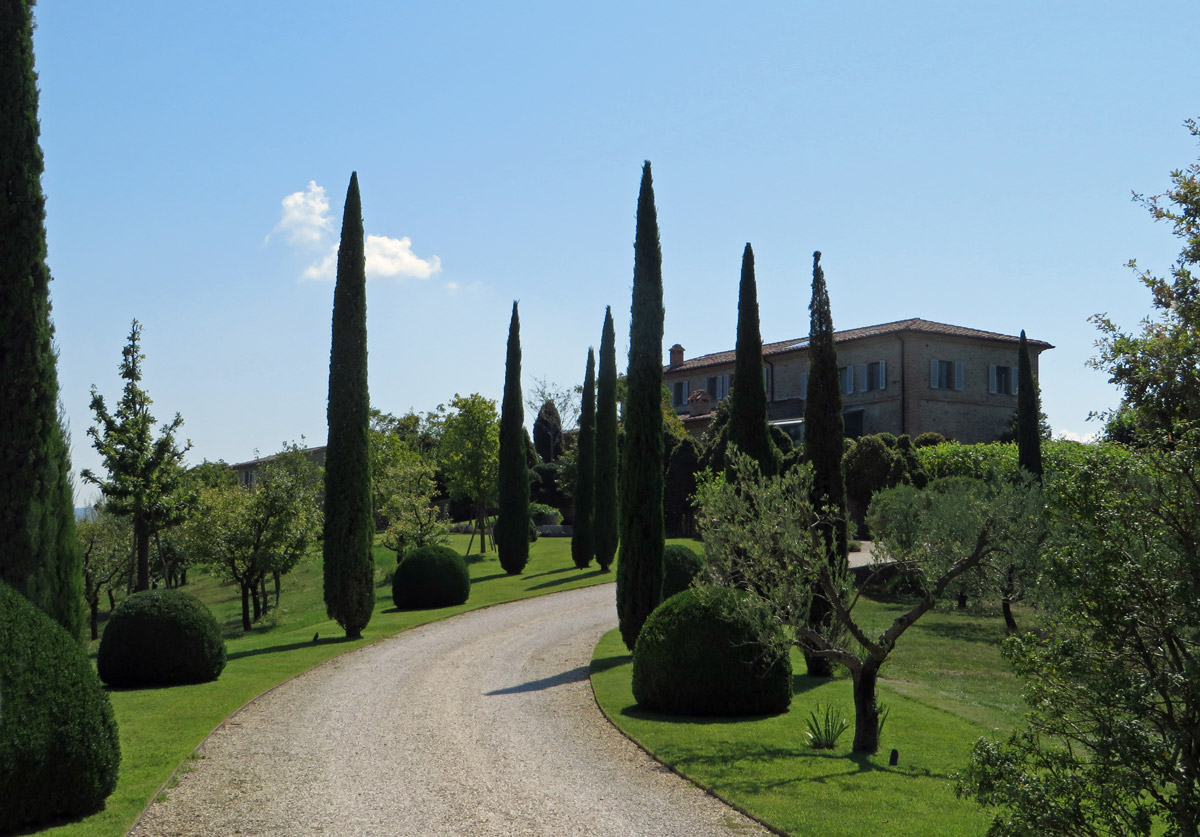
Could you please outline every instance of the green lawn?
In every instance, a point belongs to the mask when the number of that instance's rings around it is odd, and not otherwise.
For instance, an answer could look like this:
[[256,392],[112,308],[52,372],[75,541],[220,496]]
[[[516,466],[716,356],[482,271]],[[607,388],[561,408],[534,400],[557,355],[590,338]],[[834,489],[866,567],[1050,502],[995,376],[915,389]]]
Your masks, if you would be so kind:
[[[849,676],[845,673],[828,682],[797,675],[792,706],[785,715],[747,719],[682,718],[641,711],[631,697],[631,658],[615,630],[606,635],[596,647],[592,663],[592,684],[601,707],[614,723],[663,763],[773,827],[792,835],[948,835],[983,834],[990,818],[973,803],[954,798],[951,776],[964,767],[973,742],[981,735],[998,736],[1016,726],[1023,711],[1019,685],[998,653],[1004,624],[1000,618],[935,612],[924,617],[902,637],[882,673],[878,696],[890,710],[878,755],[861,756],[850,753],[853,728],[842,735],[835,750],[816,751],[808,747],[805,721],[817,703],[839,706],[850,719],[854,716]],[[856,612],[867,623],[881,629],[902,609],[899,603],[863,601]],[[898,766],[887,766],[892,747],[899,751]],[[803,657],[794,652],[794,670],[804,672]]]
[[[392,635],[407,628],[485,606],[611,581],[616,574],[574,569],[568,538],[543,538],[532,545],[529,565],[521,576],[506,576],[493,553],[470,556],[472,591],[467,604],[438,610],[397,612],[391,601],[391,586],[383,578],[395,565],[394,552],[376,548],[378,595],[375,612],[360,641],[346,642],[338,626],[325,618],[320,554],[311,555],[283,580],[280,609],[269,617],[270,623],[243,636],[240,619],[240,596],[237,587],[196,572],[185,589],[208,604],[225,631],[229,661],[219,680],[208,684],[111,692],[111,698],[120,728],[122,759],[118,785],[103,811],[84,819],[42,832],[57,835],[124,835],[145,806],[191,752],[223,719],[258,694],[336,655]],[[467,536],[452,536],[452,545],[461,552],[467,547]],[[311,641],[315,632],[321,634],[318,642]]]

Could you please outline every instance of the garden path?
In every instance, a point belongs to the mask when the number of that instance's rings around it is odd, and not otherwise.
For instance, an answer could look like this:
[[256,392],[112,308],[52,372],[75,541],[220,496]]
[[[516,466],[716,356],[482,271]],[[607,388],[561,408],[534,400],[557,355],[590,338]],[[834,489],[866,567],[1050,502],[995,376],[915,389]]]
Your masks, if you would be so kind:
[[363,835],[688,835],[768,834],[766,830],[662,767],[616,731],[600,714],[591,693],[587,670],[593,647],[603,633],[615,626],[615,585],[607,584],[483,609],[415,629],[332,660],[269,692],[230,717],[203,745],[164,801],[151,805],[130,834]]

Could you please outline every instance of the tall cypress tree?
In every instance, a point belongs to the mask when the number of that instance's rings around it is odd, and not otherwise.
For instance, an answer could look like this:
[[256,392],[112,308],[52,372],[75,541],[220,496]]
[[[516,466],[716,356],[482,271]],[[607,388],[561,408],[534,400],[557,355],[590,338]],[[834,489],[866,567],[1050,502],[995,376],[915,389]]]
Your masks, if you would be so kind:
[[646,618],[659,602],[662,586],[665,537],[663,506],[664,493],[662,387],[662,346],[664,317],[660,243],[649,160],[644,164],[637,211],[625,423],[626,438],[622,464],[620,500],[621,554],[617,572],[617,602],[620,632],[627,647],[632,650]]
[[67,436],[59,414],[59,396],[49,293],[50,273],[46,262],[45,201],[41,185],[43,160],[39,142],[38,97],[34,67],[32,1],[6,0],[0,4],[0,343],[0,580],[16,588],[76,637],[80,637],[83,620],[81,556],[76,541]]
[[1041,481],[1043,473],[1041,450],[1040,419],[1040,396],[1030,360],[1025,332],[1023,329],[1020,334],[1019,350],[1017,420],[1018,465]]
[[779,468],[779,454],[771,438],[767,418],[767,399],[763,371],[764,367],[754,266],[754,257],[751,245],[747,243],[744,250],[739,290],[737,337],[736,341],[734,383],[730,394],[729,419],[725,426],[727,443],[735,444],[740,451],[757,461],[765,477],[775,475]]
[[338,622],[349,638],[358,638],[371,619],[374,602],[373,520],[368,449],[369,411],[364,233],[357,172],[352,173],[346,197],[338,258],[333,310],[328,405],[328,437],[325,472],[324,566],[324,593],[328,616]]
[[602,571],[608,572],[615,557],[619,540],[618,488],[618,459],[617,380],[615,348],[615,331],[610,307],[607,306],[600,344],[596,400],[595,491],[593,523],[596,560]]
[[595,553],[594,522],[596,427],[595,408],[595,366],[593,349],[589,347],[585,371],[576,456],[575,512],[571,547],[572,555],[576,568],[583,569],[587,567]]
[[[813,469],[812,502],[825,519],[819,530],[827,552],[827,559],[835,572],[845,571],[847,557],[846,496],[842,463],[844,448],[844,424],[838,365],[829,298],[818,250],[813,257],[812,299],[810,303],[809,376],[805,410],[805,451]],[[828,624],[833,607],[822,595],[816,594],[810,609],[809,622],[819,630]],[[806,654],[808,674],[814,676],[832,676],[832,666],[828,659]]]
[[530,497],[529,474],[525,447],[524,420],[521,381],[521,354],[518,303],[514,301],[512,309],[507,347],[504,387],[500,421],[498,478],[499,488],[499,514],[495,525],[494,542],[502,569],[510,575],[520,574],[529,560],[529,511]]

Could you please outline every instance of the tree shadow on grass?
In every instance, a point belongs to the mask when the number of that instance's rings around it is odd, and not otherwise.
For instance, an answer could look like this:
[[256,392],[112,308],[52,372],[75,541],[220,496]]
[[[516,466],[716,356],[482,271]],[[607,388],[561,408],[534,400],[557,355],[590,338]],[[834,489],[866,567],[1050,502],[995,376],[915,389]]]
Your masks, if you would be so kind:
[[991,645],[1000,645],[1005,636],[1002,630],[997,630],[997,621],[946,622],[940,621],[925,621],[913,627],[936,636],[954,641],[974,642]]
[[588,680],[589,670],[588,666],[580,666],[573,669],[548,677],[524,683],[516,686],[490,691],[484,694],[490,696],[525,693],[543,690],[570,683],[582,682]]
[[[561,585],[567,583],[578,580],[592,578],[601,575],[605,575],[604,571],[598,569],[593,571],[549,581],[528,587],[527,590],[538,590]],[[565,572],[577,569],[572,567],[561,570],[551,571],[553,572]],[[542,575],[549,574],[544,572]]]
[[475,578],[471,580],[472,585],[482,582],[503,578],[513,577],[504,572],[500,572],[489,575]]
[[601,658],[596,658],[591,661],[590,670],[591,674],[597,674],[625,664],[631,663],[632,659],[632,654],[624,654]]
[[227,657],[228,661],[268,654],[298,650],[302,648],[309,648],[318,645],[328,645],[359,641],[343,636],[319,638],[315,641],[302,641],[230,653]]

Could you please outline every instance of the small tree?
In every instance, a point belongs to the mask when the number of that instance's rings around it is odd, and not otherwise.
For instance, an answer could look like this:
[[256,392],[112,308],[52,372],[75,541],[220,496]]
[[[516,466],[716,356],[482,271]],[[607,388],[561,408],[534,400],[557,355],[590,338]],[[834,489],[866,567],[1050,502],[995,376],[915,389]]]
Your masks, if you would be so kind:
[[615,354],[615,332],[610,308],[607,306],[600,343],[596,401],[595,495],[593,520],[596,560],[601,570],[607,572],[615,557],[619,541],[618,498],[618,431],[617,408],[617,378]]
[[449,526],[445,516],[436,501],[437,488],[434,468],[404,442],[387,467],[385,482],[387,497],[383,506],[383,516],[389,522],[382,543],[396,552],[398,562],[411,550],[425,546],[446,544],[448,540]]
[[121,576],[129,569],[132,543],[132,532],[128,520],[109,513],[101,506],[93,506],[83,520],[77,524],[77,536],[80,543],[84,580],[84,600],[90,613],[90,636],[93,641],[99,639],[99,607],[101,594],[107,590],[111,607],[113,603],[113,590]]
[[183,457],[191,447],[190,440],[180,449],[175,440],[175,434],[184,422],[178,412],[170,423],[162,426],[158,438],[154,436],[155,417],[150,413],[151,398],[140,386],[144,356],[140,350],[141,325],[134,319],[120,366],[120,373],[125,382],[123,394],[115,413],[110,414],[103,398],[93,385],[91,406],[98,424],[87,431],[108,472],[107,481],[86,468],[81,474],[83,481],[99,486],[111,513],[129,517],[132,521],[136,567],[135,591],[148,590],[150,586],[149,540],[160,530],[182,523],[195,503],[195,495],[182,467]]
[[508,575],[520,574],[529,560],[529,519],[530,487],[524,440],[524,416],[522,404],[520,326],[517,303],[514,301],[511,315],[506,360],[504,394],[501,411],[498,445],[499,510],[494,540],[501,566]]
[[441,407],[438,458],[451,498],[468,501],[474,506],[477,528],[480,533],[480,553],[486,552],[486,513],[488,505],[494,502],[497,495],[499,463],[499,422],[495,402],[477,394],[464,397],[456,394],[451,402],[451,411],[447,412]]
[[375,601],[373,543],[375,527],[372,506],[369,449],[370,404],[368,386],[366,288],[364,238],[360,191],[356,172],[351,175],[346,198],[337,263],[332,323],[328,405],[328,440],[326,452],[324,542],[324,592],[327,614],[340,625],[348,638],[358,638],[371,617]]
[[665,540],[663,509],[663,451],[662,378],[663,298],[660,244],[650,165],[648,160],[644,165],[637,209],[628,373],[629,386],[625,417],[626,442],[623,457],[621,492],[621,559],[618,565],[617,598],[619,625],[625,645],[632,650],[644,621],[660,600],[663,575],[662,557]]
[[[805,406],[805,454],[813,469],[811,501],[822,513],[818,526],[826,548],[831,577],[839,577],[845,570],[848,550],[846,515],[846,497],[842,460],[844,453],[844,425],[838,365],[828,290],[820,263],[821,252],[813,253],[812,297],[810,304],[809,375]],[[810,628],[821,634],[832,617],[832,606],[818,590],[812,601]],[[829,657],[808,652],[806,659],[808,673],[813,676],[830,676],[832,672]]]
[[589,347],[585,369],[578,443],[575,450],[575,476],[574,501],[575,511],[571,545],[572,557],[576,567],[582,569],[587,567],[595,553],[594,521],[596,448],[595,391],[595,363],[593,350]]
[[533,426],[533,441],[537,452],[541,460],[546,463],[555,462],[563,453],[563,432],[562,421],[554,401],[548,399],[540,405]]
[[780,463],[779,453],[771,440],[767,418],[767,398],[764,380],[764,369],[754,266],[754,254],[748,242],[744,249],[739,290],[734,382],[729,398],[729,417],[724,426],[726,440],[757,461],[762,472],[769,476],[778,472]]
[[[736,451],[731,456],[731,478],[719,476],[702,483],[697,495],[706,556],[706,580],[713,585],[748,589],[767,601],[779,620],[791,627],[798,642],[809,652],[845,666],[851,673],[855,706],[854,752],[873,753],[878,749],[879,716],[875,693],[878,673],[902,634],[941,599],[954,579],[1027,544],[1037,529],[1042,502],[1038,490],[1007,484],[995,487],[973,480],[951,480],[922,492],[908,485],[883,492],[872,505],[872,525],[882,557],[893,560],[920,587],[915,604],[875,637],[853,618],[858,596],[849,597],[847,576],[829,565],[826,541],[820,533],[821,515],[802,497],[811,496],[812,474],[810,466],[794,467],[778,477],[764,477],[753,460]],[[831,604],[831,619],[818,630],[809,619],[812,598],[819,593]]]

